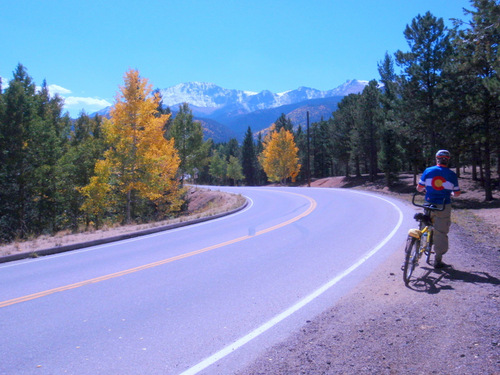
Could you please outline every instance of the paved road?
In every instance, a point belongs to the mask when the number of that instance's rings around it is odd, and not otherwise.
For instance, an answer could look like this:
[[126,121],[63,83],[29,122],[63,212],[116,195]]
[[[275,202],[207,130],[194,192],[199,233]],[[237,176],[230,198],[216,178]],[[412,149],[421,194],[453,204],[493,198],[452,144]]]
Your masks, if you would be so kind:
[[244,194],[251,202],[248,208],[232,216],[152,235],[57,255],[8,263],[0,266],[0,374],[196,374],[231,374],[249,363],[265,348],[279,341],[330,306],[390,254],[402,248],[407,229],[411,226],[411,208],[389,199],[349,190],[302,188],[222,188]]

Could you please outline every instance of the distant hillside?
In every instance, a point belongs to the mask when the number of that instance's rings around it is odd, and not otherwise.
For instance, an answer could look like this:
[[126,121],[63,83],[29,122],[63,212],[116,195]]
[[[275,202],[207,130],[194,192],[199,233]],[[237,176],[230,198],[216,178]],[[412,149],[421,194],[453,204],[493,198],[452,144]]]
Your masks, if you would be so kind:
[[250,125],[252,132],[256,133],[269,127],[273,123],[283,114],[292,121],[296,128],[300,124],[304,129],[307,122],[307,111],[309,111],[310,123],[317,122],[322,118],[329,119],[343,97],[338,96],[329,98],[308,100],[303,102],[283,106],[264,110],[260,110],[245,114],[234,116],[232,118],[222,119],[218,120],[222,123],[227,123],[227,126],[237,135],[236,139],[241,140]]
[[202,126],[204,135],[204,139],[206,140],[210,138],[216,143],[228,142],[231,138],[238,138],[236,134],[233,130],[229,128],[225,125],[218,123],[217,121],[205,118],[200,118],[194,117],[194,120],[200,122]]
[[[204,137],[205,140],[212,139],[214,143],[223,143],[228,141],[233,138],[237,138],[236,133],[232,129],[227,126],[212,119],[198,116],[195,116],[193,110],[193,120],[198,122],[202,125]],[[178,112],[178,108],[171,108],[172,114],[172,118],[174,118]],[[192,107],[189,108],[193,109]]]

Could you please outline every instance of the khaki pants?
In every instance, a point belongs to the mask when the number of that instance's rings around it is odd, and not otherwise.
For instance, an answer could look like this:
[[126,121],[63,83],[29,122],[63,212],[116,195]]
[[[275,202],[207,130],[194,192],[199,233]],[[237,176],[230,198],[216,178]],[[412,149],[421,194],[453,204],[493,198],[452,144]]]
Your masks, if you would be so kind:
[[441,261],[443,256],[448,250],[448,234],[451,223],[451,204],[446,204],[443,211],[433,211],[432,215],[434,230],[434,241],[435,261]]

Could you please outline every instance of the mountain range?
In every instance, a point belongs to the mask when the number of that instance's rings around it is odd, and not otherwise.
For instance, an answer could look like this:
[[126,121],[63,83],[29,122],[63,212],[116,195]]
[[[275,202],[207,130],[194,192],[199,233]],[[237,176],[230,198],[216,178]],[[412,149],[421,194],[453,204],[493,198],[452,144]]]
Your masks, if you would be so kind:
[[[281,93],[275,93],[265,90],[258,93],[247,91],[222,88],[212,83],[196,82],[184,83],[160,90],[164,106],[169,106],[174,116],[178,112],[178,107],[184,103],[188,103],[195,120],[200,121],[203,127],[205,138],[212,138],[215,143],[227,141],[233,137],[241,142],[249,126],[254,134],[267,128],[284,113],[297,128],[299,124],[304,128],[306,124],[306,113],[309,112],[310,123],[317,122],[322,119],[329,119],[343,97],[352,93],[360,93],[369,82],[354,79],[347,81],[335,89],[323,91],[312,88],[302,87]],[[109,111],[109,107],[98,113],[105,115]]]

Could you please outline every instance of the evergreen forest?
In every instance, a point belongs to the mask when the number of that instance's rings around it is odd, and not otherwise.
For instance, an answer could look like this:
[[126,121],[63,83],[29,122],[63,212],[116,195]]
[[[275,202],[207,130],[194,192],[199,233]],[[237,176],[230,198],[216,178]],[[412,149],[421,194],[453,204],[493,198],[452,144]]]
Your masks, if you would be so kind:
[[377,64],[380,77],[369,82],[362,93],[345,96],[331,117],[305,127],[294,124],[283,113],[265,133],[253,134],[250,125],[241,144],[235,139],[219,144],[204,139],[201,124],[194,120],[188,104],[183,104],[175,116],[163,105],[160,94],[135,70],[127,71],[109,118],[82,112],[76,120],[63,113],[64,100],[57,95],[51,96],[45,80],[39,88],[21,63],[16,67],[10,82],[0,82],[0,243],[65,230],[77,231],[101,227],[108,223],[142,223],[177,216],[186,209],[186,183],[193,183],[259,186],[270,182],[303,184],[312,178],[367,175],[371,181],[383,178],[389,188],[396,183],[400,172],[413,172],[415,185],[420,172],[434,163],[434,154],[439,149],[448,149],[452,155],[452,165],[459,177],[463,167],[470,167],[474,178],[483,184],[485,201],[493,200],[493,190],[499,189],[500,159],[500,91],[498,46],[500,41],[500,5],[498,0],[471,0],[471,10],[464,10],[471,21],[454,20],[454,28],[446,28],[443,19],[429,13],[415,16],[403,32],[409,48],[405,51],[387,52]]

